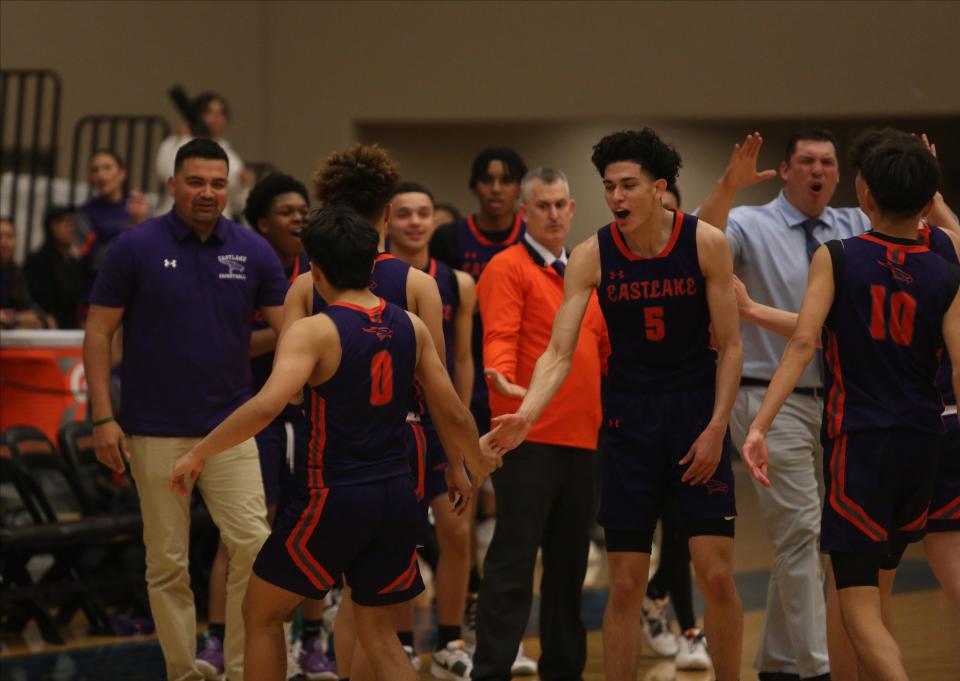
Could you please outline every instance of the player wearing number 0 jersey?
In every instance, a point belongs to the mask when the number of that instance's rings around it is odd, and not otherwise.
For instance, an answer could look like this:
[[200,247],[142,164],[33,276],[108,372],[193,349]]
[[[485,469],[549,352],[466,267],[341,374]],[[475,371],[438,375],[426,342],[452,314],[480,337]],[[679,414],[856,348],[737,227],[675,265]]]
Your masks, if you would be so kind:
[[[442,438],[455,451],[464,452],[475,475],[485,476],[499,464],[497,455],[482,456],[473,419],[458,399],[422,320],[377,297],[368,289],[379,237],[368,221],[346,207],[323,208],[304,230],[303,240],[311,259],[311,277],[328,306],[324,312],[293,323],[280,339],[275,368],[261,392],[235,412],[175,464],[170,484],[182,493],[187,493],[186,476],[197,477],[206,459],[250,435],[276,415],[299,387],[307,383],[313,393],[307,486],[282,514],[257,559],[244,607],[248,624],[246,670],[251,677],[272,681],[286,678],[282,623],[304,598],[322,598],[341,572],[351,583],[357,629],[377,679],[416,678],[396,637],[395,613],[383,607],[408,600],[423,590],[414,551],[419,518],[406,452],[401,442],[414,377],[421,382]],[[453,479],[460,508],[470,499],[470,485],[460,461]]]
[[[742,611],[732,576],[732,550],[735,509],[727,427],[742,364],[730,251],[721,232],[696,218],[662,208],[662,194],[675,181],[681,160],[677,152],[648,128],[611,134],[595,145],[592,159],[603,180],[606,201],[615,219],[572,252],[565,274],[564,301],[558,311],[550,344],[538,361],[525,399],[517,412],[495,418],[494,441],[506,450],[521,442],[566,377],[587,303],[596,289],[612,344],[601,434],[601,504],[599,521],[605,528],[612,586],[603,624],[606,678],[617,681],[636,678],[641,624],[641,607],[646,586],[653,532],[667,494],[677,497],[699,583],[706,600],[705,627],[718,680],[739,679]],[[709,349],[711,323],[717,350]]]
[[[918,238],[918,223],[932,208],[940,177],[935,159],[919,140],[906,134],[886,135],[864,155],[856,181],[858,199],[874,231],[821,246],[811,262],[810,281],[793,335],[744,444],[744,460],[756,478],[767,485],[765,432],[814,353],[821,328],[826,369],[826,389],[822,433],[826,490],[821,531],[821,548],[830,553],[843,622],[861,667],[872,679],[898,681],[908,678],[896,643],[880,618],[879,569],[895,569],[905,546],[924,534],[936,475],[943,406],[935,381],[944,344],[956,368],[960,353],[960,268],[933,253]],[[960,387],[960,372],[953,370],[953,388]]]

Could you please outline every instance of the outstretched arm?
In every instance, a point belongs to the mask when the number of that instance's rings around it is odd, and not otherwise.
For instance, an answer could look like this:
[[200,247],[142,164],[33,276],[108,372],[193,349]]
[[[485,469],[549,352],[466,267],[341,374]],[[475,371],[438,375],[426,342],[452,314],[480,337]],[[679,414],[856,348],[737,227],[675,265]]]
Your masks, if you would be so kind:
[[443,333],[443,319],[442,302],[436,281],[429,275],[415,268],[410,268],[407,279],[407,297],[411,304],[409,309],[423,321],[429,332],[442,364],[445,365],[446,360],[445,341]]
[[732,284],[733,268],[730,249],[722,233],[712,226],[701,221],[697,229],[697,243],[701,269],[706,280],[706,294],[715,343],[718,351],[714,408],[710,422],[681,461],[680,465],[691,463],[681,480],[695,486],[704,484],[711,479],[719,463],[731,412],[739,385],[743,359],[743,350],[739,330],[739,322],[736,312],[737,303]]
[[[934,197],[933,207],[927,218],[929,223],[943,228],[948,234],[956,247],[960,238],[960,223],[952,209],[948,206],[943,198],[942,194],[938,191]],[[931,143],[925,133],[921,135],[921,139],[933,155],[936,159],[937,153],[935,144]]]
[[334,323],[322,315],[316,319],[303,320],[291,326],[281,339],[277,351],[273,370],[263,388],[252,398],[239,407],[187,453],[175,462],[170,487],[184,494],[189,493],[188,476],[195,480],[203,468],[205,460],[250,438],[271,422],[285,407],[291,395],[308,382],[324,352],[329,355],[332,347],[337,347],[337,363],[339,359],[338,335]]
[[757,159],[763,140],[759,132],[747,135],[742,145],[736,143],[727,167],[704,202],[699,212],[699,218],[721,230],[726,230],[729,213],[736,195],[741,190],[758,183],[774,178],[777,172],[772,169],[757,172]]
[[494,424],[500,426],[493,439],[495,445],[505,451],[514,448],[522,442],[531,428],[563,383],[569,373],[583,318],[591,296],[599,281],[600,271],[600,259],[597,238],[593,236],[573,250],[564,277],[564,300],[555,317],[551,339],[546,349],[536,363],[529,387],[521,405],[516,413],[502,415],[493,419]]
[[291,285],[285,297],[283,309],[283,321],[280,336],[294,323],[300,319],[311,316],[312,312],[314,287],[311,273],[308,271],[298,276]]
[[822,245],[815,254],[811,263],[808,287],[800,309],[797,325],[766,393],[762,404],[750,428],[743,450],[743,458],[751,472],[758,481],[769,486],[769,481],[766,476],[767,456],[765,437],[776,415],[799,381],[805,368],[813,358],[817,347],[817,338],[833,303],[835,293],[833,265],[829,251]]

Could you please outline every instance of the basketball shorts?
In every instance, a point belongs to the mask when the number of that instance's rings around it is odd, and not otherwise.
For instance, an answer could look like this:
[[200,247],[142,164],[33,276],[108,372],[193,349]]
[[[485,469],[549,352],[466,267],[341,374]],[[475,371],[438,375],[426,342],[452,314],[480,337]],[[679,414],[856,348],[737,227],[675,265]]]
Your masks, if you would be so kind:
[[821,549],[825,552],[887,556],[905,544],[921,539],[924,534],[937,470],[939,434],[902,430],[871,430],[845,433],[836,438],[823,437],[825,494],[821,530]]
[[295,462],[305,457],[310,438],[309,425],[301,409],[289,404],[285,411],[255,436],[258,451],[267,505],[277,504],[280,497],[282,488],[292,484]]
[[[621,396],[607,395],[600,435],[601,487],[598,521],[606,530],[627,531],[643,537],[642,546],[648,546],[669,495],[674,498],[687,536],[720,534],[732,536],[732,525],[736,512],[729,432],[724,435],[720,462],[711,479],[704,485],[695,486],[682,482],[681,478],[689,465],[678,464],[711,420],[714,402],[714,388],[710,388]],[[730,528],[718,532],[717,527]]]
[[406,475],[374,483],[310,489],[300,495],[284,511],[258,555],[253,568],[255,574],[269,583],[307,598],[322,599],[343,573],[351,586],[353,601],[364,606],[383,606],[408,601],[423,591],[415,550],[417,533],[420,523],[417,503],[410,478]]
[[943,418],[947,429],[941,440],[940,457],[927,526],[928,532],[960,531],[960,425],[956,413]]

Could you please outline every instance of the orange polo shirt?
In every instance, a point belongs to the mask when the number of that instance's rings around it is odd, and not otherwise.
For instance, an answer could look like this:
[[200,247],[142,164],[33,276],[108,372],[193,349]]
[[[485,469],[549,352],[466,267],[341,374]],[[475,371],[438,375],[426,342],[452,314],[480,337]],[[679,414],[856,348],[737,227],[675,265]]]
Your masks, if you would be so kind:
[[[542,260],[522,241],[491,258],[477,285],[477,293],[484,332],[483,343],[484,367],[496,369],[512,382],[528,388],[535,364],[548,345],[555,316],[563,300],[563,280],[553,268],[541,266]],[[609,353],[609,343],[602,314],[595,292],[587,305],[569,375],[527,436],[528,441],[596,450],[601,417],[600,383]],[[504,396],[491,387],[488,393],[492,416],[516,412],[522,400]]]

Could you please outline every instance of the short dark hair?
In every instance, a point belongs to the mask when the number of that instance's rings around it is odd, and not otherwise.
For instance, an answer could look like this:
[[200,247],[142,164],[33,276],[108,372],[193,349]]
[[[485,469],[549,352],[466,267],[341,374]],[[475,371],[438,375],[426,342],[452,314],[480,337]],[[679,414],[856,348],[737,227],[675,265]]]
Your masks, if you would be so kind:
[[372,271],[378,253],[379,235],[368,219],[347,206],[338,204],[322,208],[314,213],[309,223],[304,227],[301,237],[304,247],[312,262],[320,268],[330,285],[339,290],[362,290],[370,287]]
[[675,196],[677,200],[677,207],[679,208],[682,202],[682,198],[679,189],[675,183],[671,183],[666,187],[665,191],[669,192]]
[[108,155],[114,160],[120,169],[127,169],[124,160],[113,149],[103,147],[105,148],[98,148],[91,153],[89,157],[89,163],[98,155]]
[[865,156],[860,167],[860,173],[870,190],[880,212],[885,215],[897,217],[913,216],[920,212],[934,196],[939,189],[940,171],[936,160],[920,139],[908,135],[886,137]]
[[827,129],[814,127],[796,131],[790,135],[786,144],[784,160],[789,164],[794,153],[795,153],[798,142],[803,141],[820,141],[829,142],[833,144],[835,151],[838,147],[838,143],[833,133]]
[[217,101],[221,103],[225,117],[228,119],[230,118],[230,109],[228,103],[224,97],[213,91],[204,91],[196,96],[192,101],[192,107],[197,121],[206,110],[212,102]]
[[43,227],[46,240],[50,241],[52,237],[52,231],[53,225],[68,216],[73,216],[76,212],[75,206],[65,206],[49,205],[45,211],[43,217]]
[[463,218],[460,212],[453,204],[440,202],[441,203],[435,202],[434,207],[435,211],[438,210],[446,210],[454,217],[454,221],[458,221]]
[[229,161],[226,153],[222,147],[216,142],[207,138],[198,137],[190,140],[178,149],[175,158],[174,171],[175,175],[181,168],[184,161],[191,158],[198,158],[212,160],[221,160],[225,162],[229,171]]
[[848,154],[850,164],[855,171],[860,171],[866,156],[877,146],[886,139],[895,139],[905,136],[909,138],[909,134],[893,128],[887,127],[881,128],[875,127],[866,129],[859,133],[851,145]]
[[308,204],[309,198],[305,185],[290,175],[274,172],[263,177],[253,186],[248,195],[243,211],[243,215],[249,225],[255,228],[261,218],[267,215],[274,199],[281,194],[296,193],[303,197]]
[[675,184],[682,160],[675,148],[661,139],[653,129],[645,127],[641,130],[627,130],[613,133],[604,137],[593,147],[591,161],[602,177],[607,166],[612,163],[623,161],[635,162],[655,180],[664,179],[668,186]]
[[314,174],[313,183],[315,196],[323,206],[347,205],[371,222],[378,220],[392,197],[399,180],[399,168],[384,148],[374,144],[368,145],[356,144],[348,149],[333,152],[321,162]]
[[506,181],[519,183],[527,171],[527,167],[521,156],[514,149],[490,147],[482,150],[473,158],[468,186],[471,190],[476,188],[477,183],[483,181],[489,177],[488,170],[490,162],[499,161],[504,164],[506,171]]
[[397,185],[391,198],[403,193],[421,193],[427,195],[430,199],[432,205],[434,201],[433,193],[425,186],[416,182],[405,181]]

